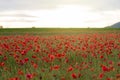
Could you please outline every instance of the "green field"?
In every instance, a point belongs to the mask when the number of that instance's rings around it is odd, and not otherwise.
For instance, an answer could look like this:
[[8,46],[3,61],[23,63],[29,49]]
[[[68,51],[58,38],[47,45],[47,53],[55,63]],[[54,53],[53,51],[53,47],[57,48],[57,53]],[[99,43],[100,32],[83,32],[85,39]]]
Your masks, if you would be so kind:
[[73,34],[84,33],[88,33],[99,32],[97,33],[101,32],[99,33],[108,32],[120,32],[120,28],[6,28],[4,29],[0,29],[0,35],[5,35],[3,34],[7,35],[14,34],[12,35],[19,34],[27,34],[25,33],[34,34],[40,34],[45,35],[43,34],[47,35],[46,34],[50,35],[54,34],[52,35],[57,34]]

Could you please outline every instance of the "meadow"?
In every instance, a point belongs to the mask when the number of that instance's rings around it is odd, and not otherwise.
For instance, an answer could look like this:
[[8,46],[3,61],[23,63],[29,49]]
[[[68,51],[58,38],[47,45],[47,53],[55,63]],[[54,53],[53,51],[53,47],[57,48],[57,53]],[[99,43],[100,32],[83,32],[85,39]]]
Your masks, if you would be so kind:
[[75,28],[27,28],[17,29],[13,28],[11,29],[0,29],[0,80],[120,80],[120,29],[104,28],[97,29],[95,28],[81,28],[83,29]]

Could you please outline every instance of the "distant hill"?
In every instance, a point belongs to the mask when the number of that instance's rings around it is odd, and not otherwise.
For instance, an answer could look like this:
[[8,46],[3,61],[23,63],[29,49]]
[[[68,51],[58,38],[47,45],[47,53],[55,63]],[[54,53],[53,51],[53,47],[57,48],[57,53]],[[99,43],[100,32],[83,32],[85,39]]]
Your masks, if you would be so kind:
[[120,28],[120,22],[118,22],[110,26],[106,27],[107,28]]

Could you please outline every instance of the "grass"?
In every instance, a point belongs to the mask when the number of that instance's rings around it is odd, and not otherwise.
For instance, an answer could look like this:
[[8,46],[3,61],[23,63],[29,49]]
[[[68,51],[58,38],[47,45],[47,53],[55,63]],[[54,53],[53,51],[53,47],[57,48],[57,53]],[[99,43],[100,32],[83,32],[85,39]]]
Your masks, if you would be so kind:
[[94,33],[104,33],[108,32],[112,33],[110,32],[114,33],[115,31],[115,33],[120,31],[120,29],[118,28],[6,28],[4,29],[0,29],[0,35],[26,35],[24,34],[38,35],[44,36],[49,35],[47,36],[51,35],[55,35],[62,34],[60,35],[64,34],[63,35],[65,34],[67,35],[76,34],[74,35],[78,34],[91,33],[89,34]]

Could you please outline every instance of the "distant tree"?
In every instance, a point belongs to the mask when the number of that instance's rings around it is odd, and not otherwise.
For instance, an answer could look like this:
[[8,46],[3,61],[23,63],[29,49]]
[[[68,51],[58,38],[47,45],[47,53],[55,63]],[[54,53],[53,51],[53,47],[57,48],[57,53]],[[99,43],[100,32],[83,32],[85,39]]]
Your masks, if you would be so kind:
[[34,25],[32,28],[36,28]]
[[0,25],[0,29],[2,29],[4,27]]

